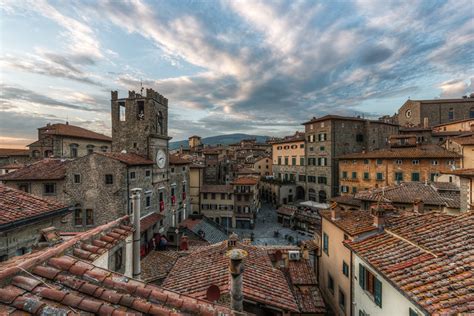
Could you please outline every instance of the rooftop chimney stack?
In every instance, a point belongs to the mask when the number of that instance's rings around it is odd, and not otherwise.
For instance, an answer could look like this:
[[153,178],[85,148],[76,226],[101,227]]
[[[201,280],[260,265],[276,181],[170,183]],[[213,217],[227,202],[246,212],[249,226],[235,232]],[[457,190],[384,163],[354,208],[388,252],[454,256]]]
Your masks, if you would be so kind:
[[232,249],[227,252],[226,256],[230,258],[230,262],[229,269],[231,276],[231,308],[235,311],[239,312],[243,312],[243,275],[244,267],[243,260],[248,254],[245,250],[239,249]]
[[331,207],[331,220],[335,221],[340,219],[340,208],[335,202]]
[[384,210],[377,205],[377,207],[372,210],[372,213],[374,217],[374,226],[378,227],[379,229],[383,229],[383,228],[385,224],[385,217]]
[[414,212],[419,214],[423,214],[424,210],[424,202],[420,199],[416,199],[414,202],[413,206],[413,210]]
[[238,239],[238,235],[236,233],[232,233],[229,237],[227,244],[228,246],[228,250],[230,250],[236,247]]
[[135,188],[130,191],[132,191],[132,203],[134,231],[133,236],[133,278],[139,279],[141,274],[140,257],[140,219],[141,197],[140,199],[142,188]]

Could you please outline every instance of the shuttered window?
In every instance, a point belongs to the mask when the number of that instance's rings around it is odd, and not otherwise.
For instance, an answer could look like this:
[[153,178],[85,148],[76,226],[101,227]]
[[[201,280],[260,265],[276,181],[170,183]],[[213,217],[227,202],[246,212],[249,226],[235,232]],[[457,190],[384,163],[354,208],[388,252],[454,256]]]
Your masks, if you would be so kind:
[[381,281],[376,278],[374,274],[373,274],[368,270],[361,264],[359,264],[359,284],[361,288],[370,294],[370,298],[371,296],[377,306],[382,307],[382,285]]

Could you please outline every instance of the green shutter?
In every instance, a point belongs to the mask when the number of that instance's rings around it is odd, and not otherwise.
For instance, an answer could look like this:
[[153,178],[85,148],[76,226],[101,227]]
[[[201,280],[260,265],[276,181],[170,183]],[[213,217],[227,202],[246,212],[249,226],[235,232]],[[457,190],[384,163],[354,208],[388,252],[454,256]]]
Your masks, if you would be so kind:
[[361,264],[359,264],[359,283],[362,289],[365,289],[365,267]]
[[376,278],[375,277],[374,292],[374,299],[376,304],[380,307],[382,307],[382,283]]

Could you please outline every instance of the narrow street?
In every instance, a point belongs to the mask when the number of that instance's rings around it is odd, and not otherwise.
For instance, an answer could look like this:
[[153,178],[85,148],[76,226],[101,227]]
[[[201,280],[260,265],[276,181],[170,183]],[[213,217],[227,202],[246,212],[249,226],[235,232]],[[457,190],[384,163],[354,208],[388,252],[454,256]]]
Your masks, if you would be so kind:
[[[263,204],[261,209],[257,216],[255,224],[255,229],[233,229],[233,231],[237,233],[241,239],[244,238],[250,238],[252,233],[254,234],[254,238],[253,245],[296,245],[298,241],[311,239],[308,235],[299,233],[289,228],[283,227],[278,223],[276,210],[270,204]],[[274,233],[278,231],[278,236]]]

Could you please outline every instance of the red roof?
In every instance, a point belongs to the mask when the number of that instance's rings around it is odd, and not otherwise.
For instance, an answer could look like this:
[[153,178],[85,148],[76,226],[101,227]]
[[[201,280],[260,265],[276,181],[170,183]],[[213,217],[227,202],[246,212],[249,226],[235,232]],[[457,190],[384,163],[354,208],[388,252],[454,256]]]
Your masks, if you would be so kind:
[[104,156],[121,162],[128,165],[153,165],[154,163],[153,161],[139,155],[132,153],[128,153],[108,152],[97,152],[93,153],[96,154]]
[[359,117],[353,117],[334,115],[326,115],[318,118],[314,117],[309,121],[302,123],[302,125],[304,125],[322,121],[333,120],[355,121],[360,121],[364,122],[366,121],[372,123],[384,124],[398,126],[398,124],[391,123],[379,120],[372,120],[366,119]]
[[[175,265],[163,283],[163,287],[198,298],[205,299],[207,289],[213,284],[219,287],[222,293],[230,293],[229,259],[225,255],[227,248],[227,240],[190,253],[189,255],[178,259]],[[238,243],[236,247],[248,251],[248,257],[244,258],[243,291],[244,298],[293,312],[298,312],[299,308],[284,274],[278,269],[274,268],[266,251],[254,246]]]
[[173,165],[179,165],[190,164],[193,162],[179,156],[179,155],[170,154],[169,157],[169,163]]
[[470,168],[472,169],[459,169],[450,171],[444,173],[456,175],[462,177],[474,177],[474,168]]
[[53,200],[41,198],[23,191],[0,185],[0,229],[16,222],[23,221],[30,219],[31,220],[45,216],[52,217],[56,215],[58,216],[62,214],[68,207],[64,204]]
[[361,210],[360,211],[338,210],[339,214],[339,218],[334,221],[331,217],[331,210],[321,210],[320,213],[322,217],[331,222],[336,226],[351,236],[355,236],[359,234],[375,230],[377,230],[377,227],[373,225],[374,221],[373,217],[369,211],[365,211]]
[[81,138],[98,140],[111,142],[112,138],[108,136],[91,131],[78,126],[67,124],[57,123],[59,124],[53,124],[40,128],[45,130],[43,134],[50,135],[57,135],[75,137]]
[[[126,216],[78,235],[60,244],[0,263],[0,311],[8,310],[9,313],[54,314],[67,314],[72,311],[76,314],[118,315],[147,314],[151,315],[175,313],[179,315],[183,313],[197,315],[231,315],[231,311],[227,308],[205,301],[183,295],[127,277],[121,274],[97,266],[92,262],[82,260],[77,257],[77,247],[83,241],[91,239],[100,241],[100,236],[113,234],[122,235],[116,230],[127,226],[128,216]],[[73,251],[72,256],[63,253]]]
[[445,315],[464,314],[468,315],[474,313],[472,290],[474,279],[474,272],[472,268],[474,261],[472,237],[474,222],[474,214],[468,212],[462,215],[454,216],[438,213],[415,214],[406,213],[402,216],[390,218],[384,232],[360,241],[347,242],[347,246],[399,289],[413,302],[425,309],[428,314]]
[[251,177],[241,177],[236,179],[231,183],[234,185],[256,185],[258,182],[259,181],[255,178]]
[[145,231],[156,223],[160,221],[164,216],[160,214],[153,212],[140,219],[140,232],[145,232]]
[[17,156],[29,156],[29,150],[27,149],[16,149],[4,148],[0,148],[0,157]]
[[338,158],[341,159],[364,159],[377,158],[396,159],[419,158],[458,158],[462,157],[459,154],[449,151],[442,147],[437,145],[420,145],[422,146],[410,147],[400,147],[383,149],[366,152],[354,153],[343,155]]
[[72,160],[59,159],[47,158],[25,166],[13,172],[6,174],[0,176],[0,180],[5,181],[30,180],[56,180],[63,179],[66,174],[66,165]]

